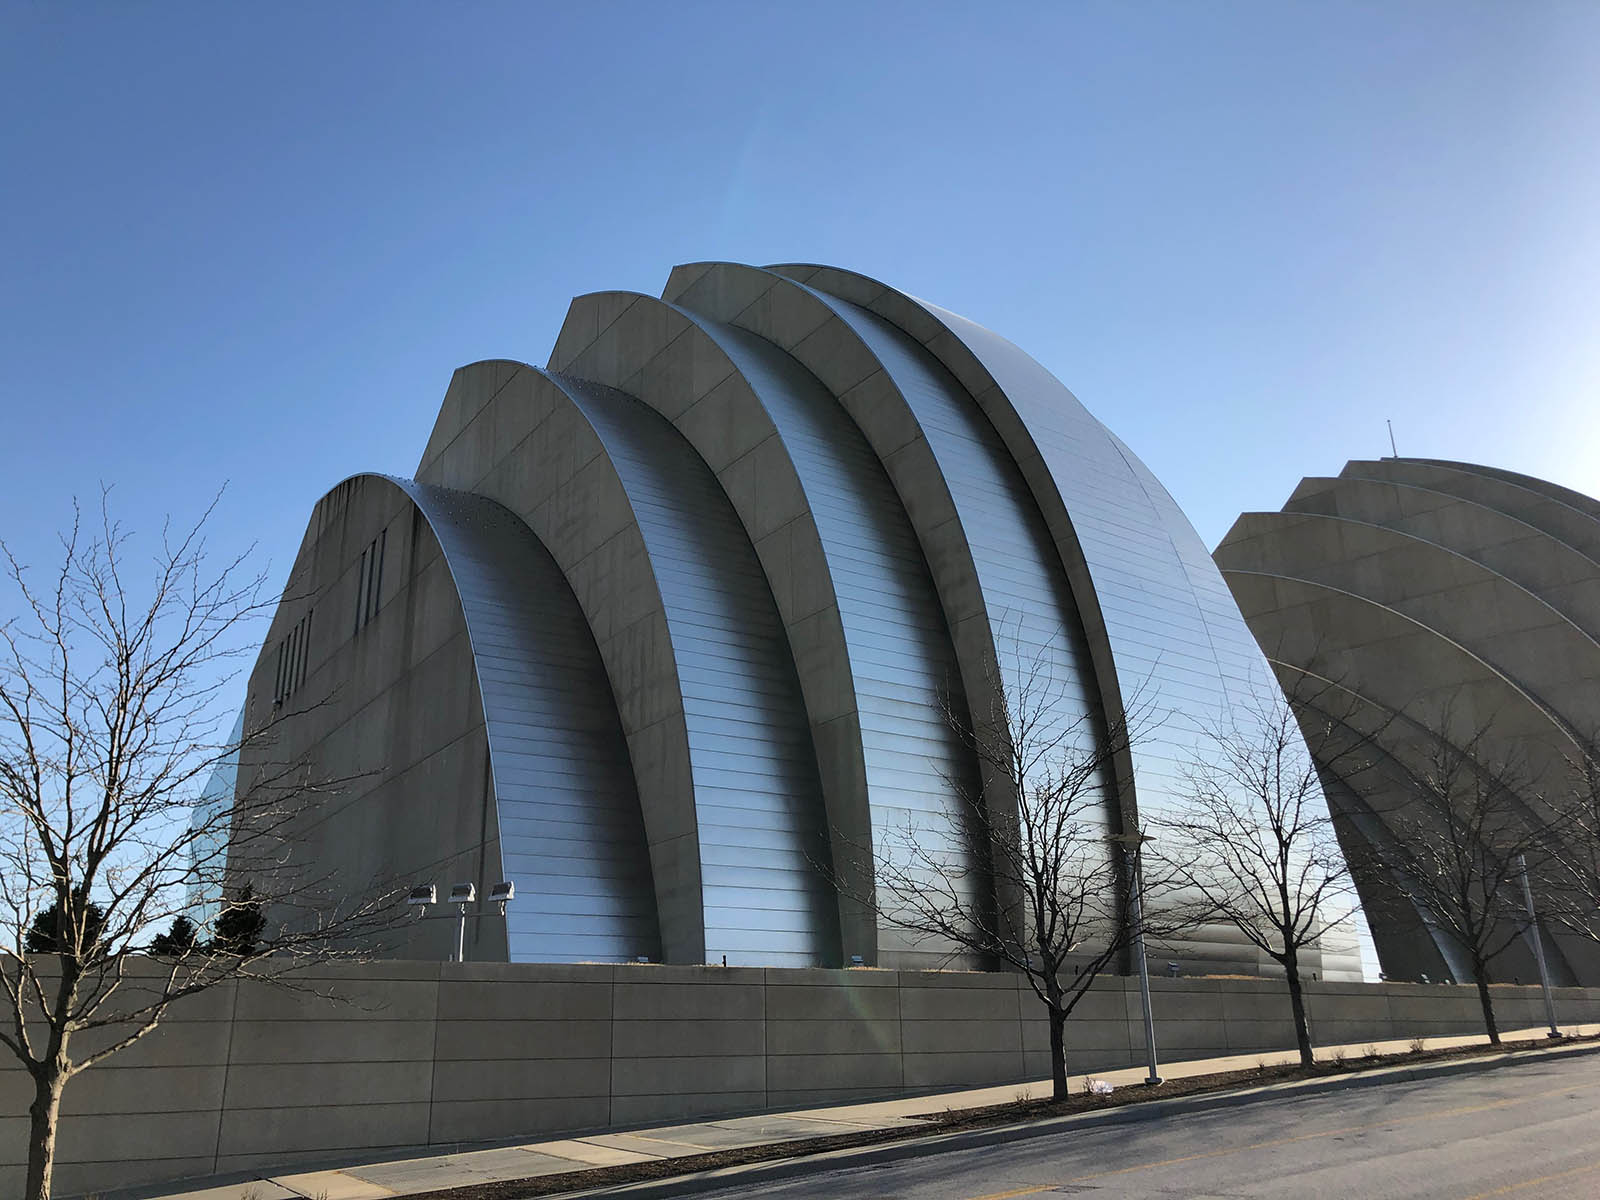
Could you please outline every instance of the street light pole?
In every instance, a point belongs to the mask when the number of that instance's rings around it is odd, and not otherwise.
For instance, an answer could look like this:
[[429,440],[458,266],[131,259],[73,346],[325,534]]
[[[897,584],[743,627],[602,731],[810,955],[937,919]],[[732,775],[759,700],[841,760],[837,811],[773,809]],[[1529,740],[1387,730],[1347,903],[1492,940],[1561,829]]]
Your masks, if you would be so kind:
[[1134,926],[1133,947],[1138,973],[1146,1049],[1148,1076],[1144,1082],[1148,1085],[1160,1084],[1162,1080],[1158,1072],[1158,1062],[1144,933],[1145,929],[1142,910],[1142,845],[1149,840],[1149,835],[1137,831],[1130,833],[1112,836],[1107,839],[1121,845],[1125,855],[1130,877],[1130,915]]
[[1529,924],[1529,931],[1538,969],[1549,1028],[1548,1037],[1555,1038],[1561,1037],[1558,1025],[1552,990],[1540,933],[1537,922],[1532,893],[1524,854],[1519,853],[1516,858]]
[[464,963],[465,937],[466,922],[470,906],[477,900],[475,883],[468,882],[455,885],[450,892],[449,902],[457,906],[458,914],[456,945],[453,962]]
[[[488,915],[486,911],[470,914],[469,909],[476,900],[476,885],[470,882],[455,885],[450,892],[448,903],[457,906],[455,946],[453,955],[448,961],[464,963],[466,923],[470,916],[476,919]],[[437,903],[437,886],[431,883],[412,888],[406,902],[416,909],[416,920],[435,919],[427,917],[427,909]],[[500,918],[506,917],[508,903],[515,898],[515,885],[513,881],[501,881],[491,885],[488,902],[496,907]]]

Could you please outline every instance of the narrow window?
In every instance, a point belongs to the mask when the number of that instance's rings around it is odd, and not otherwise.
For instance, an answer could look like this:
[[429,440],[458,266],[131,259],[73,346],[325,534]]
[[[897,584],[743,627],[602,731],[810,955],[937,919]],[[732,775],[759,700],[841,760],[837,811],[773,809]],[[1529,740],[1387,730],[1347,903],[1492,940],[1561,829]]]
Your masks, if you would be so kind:
[[297,626],[298,634],[298,661],[293,686],[296,690],[304,683],[308,664],[311,623],[314,610],[308,610],[306,615]]
[[368,551],[363,550],[357,577],[357,602],[355,608],[355,619],[354,632],[359,632],[364,622],[365,602],[365,589],[367,573]]
[[376,615],[379,604],[387,531],[385,527],[374,543],[374,570],[373,585],[371,589],[369,618]]
[[274,705],[280,705],[303,684],[308,668],[310,627],[314,610],[309,610],[278,644],[274,691]]
[[385,528],[363,552],[358,574],[355,631],[358,632],[378,613],[382,571],[387,532]]
[[298,625],[292,627],[286,639],[286,664],[284,694],[286,696],[291,695],[294,689],[294,672],[295,666]]

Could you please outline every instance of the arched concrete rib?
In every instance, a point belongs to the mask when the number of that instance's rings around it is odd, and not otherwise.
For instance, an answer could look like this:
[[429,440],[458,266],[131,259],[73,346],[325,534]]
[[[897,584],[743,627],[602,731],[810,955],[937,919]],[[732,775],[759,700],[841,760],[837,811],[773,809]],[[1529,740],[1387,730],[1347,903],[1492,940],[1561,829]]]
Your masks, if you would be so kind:
[[[1361,680],[1360,695],[1393,697],[1385,706],[1416,720],[1419,728],[1428,729],[1442,707],[1454,707],[1454,718],[1466,726],[1443,731],[1451,738],[1492,717],[1500,739],[1530,738],[1529,748],[1539,747],[1544,767],[1553,769],[1574,738],[1557,712],[1467,647],[1404,613],[1334,584],[1232,566],[1227,540],[1219,548],[1219,561],[1241,609],[1275,661],[1280,660],[1316,676],[1333,680]],[[1363,643],[1330,643],[1322,637],[1322,630],[1363,629]],[[1326,611],[1315,617],[1291,612],[1297,607],[1320,605]],[[1416,680],[1427,680],[1426,688],[1416,688]]]
[[1479,659],[1489,669],[1512,682],[1575,736],[1566,714],[1579,710],[1592,694],[1592,681],[1600,677],[1600,643],[1541,597],[1468,556],[1388,526],[1311,513],[1242,516],[1230,534],[1224,560],[1229,571],[1250,570],[1341,588],[1420,623]]
[[[1359,688],[1338,685],[1375,710],[1399,714],[1400,720],[1376,734],[1373,748],[1400,765],[1425,763],[1435,735],[1461,747],[1478,734],[1487,738],[1484,747],[1517,767],[1518,806],[1531,825],[1547,824],[1551,816],[1537,790],[1545,781],[1562,777],[1570,736],[1555,713],[1458,643],[1392,609],[1329,585],[1275,575],[1232,569],[1227,565],[1228,539],[1217,551],[1240,607],[1276,663],[1325,681],[1359,680]],[[1382,960],[1393,974],[1419,969],[1379,920],[1372,928]],[[1319,631],[1363,630],[1362,645],[1326,644]],[[1399,811],[1410,793],[1392,778],[1387,781],[1388,809]],[[1347,779],[1350,771],[1344,763],[1321,763],[1324,774]],[[1561,942],[1561,955],[1571,968],[1569,943]],[[1416,680],[1427,680],[1431,687],[1418,693]]]
[[1007,340],[963,318],[849,272],[808,264],[771,268],[877,314],[918,341],[955,376],[983,409],[1023,474],[1050,529],[1084,623],[1106,712],[1120,713],[1133,691],[1160,707],[1169,720],[1134,750],[1139,803],[1158,808],[1181,788],[1180,765],[1195,749],[1195,726],[1210,726],[1232,703],[1271,681],[1266,664],[1228,599],[1227,591],[1193,529],[1159,483],[1049,372]]
[[1341,471],[1341,477],[1365,478],[1409,483],[1459,496],[1502,511],[1540,529],[1591,558],[1600,561],[1600,521],[1545,492],[1478,471],[1409,459],[1353,460]]
[[1412,484],[1356,478],[1310,477],[1302,481],[1284,507],[1284,513],[1315,513],[1384,526],[1420,538],[1470,558],[1532,592],[1592,636],[1600,636],[1600,563],[1536,526],[1474,500]]
[[653,566],[625,487],[608,458],[604,444],[580,410],[536,368],[513,362],[487,361],[455,371],[418,471],[418,479],[490,497],[517,515],[539,538],[572,590],[591,630],[617,703],[642,810],[655,885],[663,955],[670,962],[704,963],[706,955],[698,835],[687,726],[665,609]]
[[832,965],[841,961],[838,915],[825,879],[829,861],[827,819],[801,692],[783,628],[753,549],[715,478],[690,446],[665,420],[631,397],[586,380],[550,375],[598,431],[630,497],[660,585],[680,681],[694,782],[708,957],[726,955],[729,964]]
[[[1373,931],[1374,942],[1379,948],[1380,962],[1409,964],[1412,976],[1438,982],[1448,978],[1469,978],[1458,952],[1438,931],[1436,925],[1414,909],[1401,910],[1389,903],[1389,894],[1365,871],[1353,878],[1357,894],[1365,913],[1384,913],[1385,921]],[[1371,861],[1377,845],[1382,844],[1392,851],[1394,844],[1393,834],[1370,809],[1363,797],[1337,776],[1324,776],[1322,783],[1331,813],[1335,816],[1341,849],[1348,860]]]
[[[1428,912],[1417,910],[1415,922],[1400,920],[1374,889],[1378,883],[1367,868],[1376,860],[1361,853],[1360,844],[1384,843],[1390,852],[1384,861],[1396,862],[1397,837],[1385,819],[1407,812],[1429,766],[1426,755],[1440,740],[1436,721],[1423,721],[1392,706],[1385,698],[1358,691],[1292,663],[1273,659],[1272,664],[1288,694],[1315,699],[1299,705],[1299,719],[1344,730],[1349,736],[1352,755],[1339,755],[1338,765],[1323,764],[1330,807],[1342,820],[1336,829],[1347,856],[1357,867],[1355,880],[1369,911],[1383,912],[1385,919],[1375,935],[1384,962],[1407,964],[1412,979],[1423,971],[1438,978],[1407,939],[1424,932],[1431,952],[1458,982],[1471,979],[1463,949],[1440,931]],[[1574,938],[1546,930],[1545,942],[1555,980],[1564,985],[1577,981],[1571,956]],[[1537,970],[1530,949],[1510,946],[1499,968],[1529,974]],[[1518,799],[1524,818],[1537,823],[1547,816]],[[1463,753],[1461,741],[1445,739],[1457,753]],[[1492,766],[1474,761],[1474,770],[1491,771]],[[1424,757],[1412,760],[1419,746]]]
[[942,715],[944,699],[963,704],[952,648],[915,536],[890,483],[862,436],[819,381],[770,342],[647,296],[607,293],[575,298],[551,359],[552,368],[620,388],[667,416],[715,472],[757,551],[793,647],[819,759],[839,871],[860,873],[840,890],[845,954],[902,965],[950,958],[959,948],[923,940],[912,946],[891,918],[874,932],[869,913],[848,901],[870,889],[874,836],[913,828],[925,846],[944,845],[961,859],[951,877],[976,881],[984,874],[962,830],[961,780],[976,773],[969,754]]
[[[1304,479],[1280,514],[1244,514],[1218,547],[1215,557],[1252,628],[1281,670],[1294,669],[1348,681],[1365,703],[1403,715],[1375,739],[1390,763],[1414,762],[1429,739],[1442,735],[1459,748],[1472,745],[1476,769],[1500,775],[1507,762],[1523,819],[1552,839],[1563,835],[1550,803],[1594,738],[1593,678],[1600,676],[1600,520],[1600,503],[1528,477],[1476,465],[1413,459],[1349,462],[1338,477]],[[1557,933],[1546,941],[1561,971],[1581,981],[1600,969],[1594,946]],[[1402,810],[1415,788],[1401,779],[1388,789],[1388,809]],[[1386,962],[1395,954],[1393,935],[1375,928]],[[1495,968],[1527,975],[1531,961]],[[1536,881],[1536,903],[1546,906]]]
[[[845,327],[821,298],[773,274],[737,264],[711,264],[694,289],[679,296],[683,308],[757,336],[781,349],[815,377],[848,414],[885,472],[912,527],[931,576],[952,645],[970,716],[986,737],[994,737],[993,714],[1000,712],[1000,662],[1009,656],[997,652],[992,616],[975,562],[975,551],[943,468],[911,408],[868,347]],[[982,777],[984,800],[993,813],[1015,812],[1015,798],[1008,776],[988,769]],[[669,296],[679,291],[675,283],[695,268],[679,267],[665,289]]]
[[593,637],[559,569],[531,531],[508,509],[483,497],[389,476],[364,476],[385,482],[407,496],[438,541],[466,623],[487,734],[498,839],[499,877],[515,882],[518,900],[506,909],[509,961],[624,961],[661,954],[654,893],[641,813],[618,716]]
[[1447,460],[1421,459],[1416,461],[1501,480],[1546,496],[1587,515],[1592,519],[1600,522],[1600,500],[1549,481],[1519,473],[1483,465]]
[[[652,814],[652,784],[667,785],[665,818],[684,823],[693,846],[695,886],[669,896],[678,925],[703,920],[702,956],[742,963],[808,965],[838,961],[838,923],[817,864],[826,864],[825,824],[814,758],[791,660],[753,551],[706,466],[664,420],[631,398],[598,385],[521,366],[519,380],[484,382],[492,401],[454,438],[438,439],[447,446],[481,444],[471,426],[487,428],[499,465],[475,489],[521,491],[531,524],[552,526],[552,538],[569,541],[575,590],[607,623],[599,641],[609,669],[629,675],[615,690],[635,699],[634,730],[666,729],[646,753],[633,752],[648,824]],[[508,428],[530,430],[523,439],[496,437]]]
[[[1031,704],[1050,693],[1040,715],[1085,749],[1106,738],[1107,719],[1075,599],[1051,535],[1013,457],[967,391],[928,351],[896,326],[856,306],[779,274],[728,262],[676,270],[665,291],[683,306],[749,331],[777,345],[820,378],[861,429],[893,481],[930,563],[963,671],[974,721],[992,731],[1002,723],[1006,697]],[[1109,769],[1100,787],[1106,827],[1120,826],[1117,780]],[[991,808],[1013,803],[996,771],[986,780]],[[1130,762],[1119,739],[1114,751],[1124,771]]]
[[[860,427],[883,463],[916,527],[935,579],[954,640],[975,720],[1001,709],[995,685],[1005,671],[1040,654],[1038,631],[1005,630],[1025,607],[1049,626],[1062,643],[1049,656],[1063,686],[1089,694],[1081,713],[1097,724],[1121,725],[1124,709],[1092,586],[1063,511],[1043,518],[1047,564],[1036,551],[1037,532],[1005,531],[1018,543],[1044,593],[1036,604],[1018,605],[1004,582],[988,595],[976,565],[984,553],[971,539],[986,539],[983,493],[1031,531],[1040,517],[1033,477],[1041,463],[1018,449],[1028,434],[1012,416],[1010,434],[997,439],[993,413],[979,412],[968,384],[891,321],[884,323],[827,291],[804,286],[786,267],[761,270],[730,262],[678,266],[663,296],[773,341],[816,373]],[[1132,758],[1118,746],[1113,793],[1131,797]],[[991,779],[991,806],[1011,803]],[[964,493],[965,523],[959,518],[956,492]]]

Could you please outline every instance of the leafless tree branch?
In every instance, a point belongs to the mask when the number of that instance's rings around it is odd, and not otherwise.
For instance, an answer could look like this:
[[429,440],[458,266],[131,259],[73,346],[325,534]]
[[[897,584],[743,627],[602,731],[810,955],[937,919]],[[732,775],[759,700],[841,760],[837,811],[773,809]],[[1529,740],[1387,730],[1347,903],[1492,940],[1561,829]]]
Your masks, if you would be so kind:
[[[1124,760],[1135,732],[1156,725],[1153,709],[1140,691],[1128,699],[1129,715],[1109,719],[1054,670],[1056,645],[1028,646],[1018,635],[1011,661],[994,664],[984,692],[993,697],[992,711],[973,713],[966,696],[946,695],[944,716],[976,766],[975,772],[946,778],[958,810],[942,825],[909,820],[877,830],[874,845],[856,848],[862,861],[834,874],[836,884],[870,877],[876,884],[870,894],[854,897],[919,943],[1015,971],[1023,977],[1048,1013],[1054,1092],[1066,1095],[1064,1022],[1098,977],[1127,951],[1136,933],[1126,916],[1125,898],[1139,882],[1109,839],[1121,833],[1118,763]],[[1146,933],[1173,938],[1198,920],[1194,910],[1173,905],[1146,905]],[[1166,881],[1144,879],[1144,889],[1161,891]]]
[[[252,634],[274,607],[246,555],[213,559],[204,533],[217,501],[188,529],[164,528],[147,570],[133,570],[132,537],[113,518],[107,490],[90,533],[76,508],[57,566],[40,581],[0,542],[0,557],[18,603],[0,628],[0,1013],[0,1040],[34,1079],[27,1189],[30,1200],[48,1197],[61,1092],[71,1078],[153,1032],[174,1003],[226,982],[249,979],[296,987],[295,973],[310,964],[364,956],[393,918],[392,896],[380,887],[346,902],[334,881],[284,869],[282,845],[307,812],[350,781],[315,777],[307,765],[276,753],[283,713],[248,723],[239,737],[223,734],[223,701],[256,648]],[[234,895],[247,882],[261,903],[262,926],[246,945],[202,937],[164,961],[135,957],[153,931],[194,909],[197,895]],[[260,767],[221,796],[207,796],[206,782],[247,750]]]
[[1178,810],[1155,819],[1157,854],[1168,870],[1197,892],[1214,915],[1284,969],[1302,1063],[1310,1065],[1314,1060],[1303,990],[1303,960],[1330,928],[1350,920],[1356,908],[1351,877],[1323,793],[1316,759],[1306,744],[1303,725],[1319,731],[1316,748],[1326,760],[1336,757],[1336,724],[1317,714],[1333,689],[1305,680],[1301,686],[1317,694],[1301,696],[1299,716],[1275,680],[1260,680],[1247,701],[1237,704],[1202,730],[1201,744],[1184,767],[1184,786]]

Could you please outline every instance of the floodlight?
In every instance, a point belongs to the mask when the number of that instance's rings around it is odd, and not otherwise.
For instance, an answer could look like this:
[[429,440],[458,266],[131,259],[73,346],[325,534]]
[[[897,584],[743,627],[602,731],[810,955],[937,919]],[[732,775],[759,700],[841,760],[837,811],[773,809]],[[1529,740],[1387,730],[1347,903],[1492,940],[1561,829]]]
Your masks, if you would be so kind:
[[492,885],[489,896],[490,902],[498,905],[500,915],[505,916],[507,903],[513,899],[515,894],[515,886],[513,881],[502,881]]
[[427,908],[437,902],[437,889],[432,883],[412,888],[408,896],[407,903],[415,909],[416,919],[421,920],[425,916]]
[[470,904],[476,900],[476,889],[473,883],[458,883],[452,887],[448,901],[453,904]]

